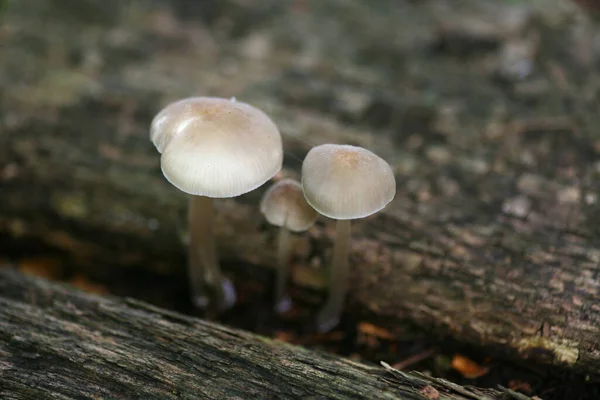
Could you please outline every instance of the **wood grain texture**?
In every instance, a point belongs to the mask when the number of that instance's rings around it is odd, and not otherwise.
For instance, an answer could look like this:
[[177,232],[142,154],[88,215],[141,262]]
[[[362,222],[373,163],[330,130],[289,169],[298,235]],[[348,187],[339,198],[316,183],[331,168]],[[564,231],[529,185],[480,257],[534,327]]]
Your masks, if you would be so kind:
[[149,399],[385,399],[420,400],[430,398],[445,400],[487,399],[511,399],[511,393],[463,387],[421,374],[407,374],[388,368],[368,366],[312,352],[301,348],[160,309],[141,302],[88,295],[71,288],[38,279],[25,277],[8,268],[0,269],[0,396],[4,399]]
[[[158,156],[146,136],[151,117],[170,100],[192,94],[234,95],[265,109],[280,125],[286,144],[286,174],[297,174],[300,161],[311,145],[329,142],[360,144],[375,151],[395,166],[399,188],[395,201],[381,214],[354,224],[349,309],[393,326],[409,321],[436,334],[485,348],[497,355],[595,374],[600,373],[600,287],[598,151],[598,116],[593,104],[593,80],[584,71],[563,63],[567,25],[526,25],[541,35],[535,74],[524,82],[499,82],[493,71],[474,73],[490,56],[497,56],[505,38],[499,34],[493,47],[466,59],[440,43],[450,39],[436,36],[435,8],[426,12],[410,4],[398,11],[390,5],[372,11],[356,3],[347,14],[371,29],[363,36],[341,21],[339,29],[347,35],[341,47],[337,31],[327,31],[322,19],[340,9],[335,1],[316,14],[306,13],[302,7],[321,7],[314,1],[270,8],[233,2],[211,3],[189,14],[182,2],[169,8],[142,2],[126,7],[110,2],[113,13],[103,13],[97,2],[81,2],[90,21],[59,13],[53,4],[27,10],[12,1],[3,13],[9,16],[0,71],[4,83],[12,82],[11,90],[0,93],[3,116],[0,137],[0,232],[9,247],[16,241],[42,243],[70,254],[80,269],[97,276],[118,276],[134,265],[162,274],[182,276],[185,264],[181,235],[186,199],[165,181],[159,172]],[[262,189],[241,198],[217,202],[220,252],[228,274],[240,280],[247,267],[272,268],[275,230],[264,225],[257,206]],[[294,285],[322,289],[324,269],[331,255],[332,222],[323,220],[301,240],[295,260]],[[407,40],[400,43],[379,40],[392,28]],[[300,38],[290,33],[292,27],[314,35]],[[313,48],[309,37],[318,37],[324,48]],[[556,75],[566,85],[555,84]]]

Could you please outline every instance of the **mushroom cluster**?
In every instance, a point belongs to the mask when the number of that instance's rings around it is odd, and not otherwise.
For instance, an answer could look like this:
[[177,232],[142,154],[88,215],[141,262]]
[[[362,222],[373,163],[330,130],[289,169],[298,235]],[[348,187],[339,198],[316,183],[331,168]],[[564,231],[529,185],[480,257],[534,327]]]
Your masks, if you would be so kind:
[[[192,97],[170,104],[157,114],[151,124],[150,138],[161,155],[161,169],[166,179],[176,187],[189,195],[189,219],[190,241],[188,248],[188,269],[193,303],[200,308],[213,304],[221,311],[235,304],[236,295],[233,285],[221,272],[215,241],[213,199],[235,197],[259,188],[281,170],[283,157],[282,141],[278,128],[266,114],[253,106],[234,100],[206,97]],[[301,183],[291,179],[285,179],[276,183],[265,192],[260,205],[260,211],[269,223],[279,227],[277,258],[277,275],[275,293],[275,308],[279,313],[287,310],[291,304],[286,288],[292,252],[291,234],[306,231],[314,224],[319,214],[337,220],[335,241],[330,271],[328,299],[316,318],[318,331],[328,331],[338,323],[343,309],[348,283],[351,220],[366,217],[383,209],[394,197],[396,190],[395,179],[391,167],[379,156],[361,147],[346,145],[326,144],[313,147],[308,153],[303,163]]]

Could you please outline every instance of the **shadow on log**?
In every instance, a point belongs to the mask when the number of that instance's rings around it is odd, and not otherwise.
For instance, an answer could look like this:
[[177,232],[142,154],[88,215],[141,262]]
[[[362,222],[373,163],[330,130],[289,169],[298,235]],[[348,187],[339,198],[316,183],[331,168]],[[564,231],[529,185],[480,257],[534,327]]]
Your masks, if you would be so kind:
[[[183,276],[182,225],[186,199],[159,174],[158,155],[149,143],[147,129],[154,113],[169,100],[193,94],[234,95],[265,109],[280,125],[288,154],[285,174],[297,174],[299,161],[313,143],[344,142],[367,146],[394,164],[399,185],[396,200],[385,212],[354,225],[350,309],[393,326],[409,321],[427,330],[512,358],[594,374],[600,373],[600,316],[599,189],[597,175],[598,152],[597,111],[586,100],[587,76],[579,69],[565,69],[563,77],[577,76],[577,97],[554,90],[552,76],[539,72],[526,82],[499,82],[493,72],[472,73],[489,55],[498,56],[505,37],[498,33],[480,57],[452,53],[452,48],[439,48],[433,11],[410,3],[399,14],[387,7],[364,11],[357,1],[351,15],[374,29],[366,37],[354,34],[353,24],[339,28],[350,35],[345,49],[334,32],[324,31],[327,12],[337,12],[335,1],[319,14],[301,14],[295,7],[255,8],[250,20],[237,2],[221,2],[200,17],[183,14],[179,6],[159,7],[148,1],[127,7],[111,3],[116,12],[94,22],[64,16],[52,21],[53,2],[39,9],[12,2],[2,11],[12,27],[3,32],[2,81],[15,82],[14,89],[0,93],[3,117],[0,138],[0,229],[7,252],[20,256],[13,243],[40,243],[67,252],[78,269],[101,279],[120,279],[132,265],[167,276]],[[260,190],[238,199],[218,201],[220,251],[234,280],[267,284],[247,275],[247,267],[269,268],[273,264],[274,232],[265,226],[257,209]],[[332,227],[323,221],[298,243],[293,281],[297,287],[323,289],[323,268],[330,258]],[[561,68],[568,26],[525,24],[540,33],[539,67]],[[290,25],[317,35],[325,49],[311,53],[309,44],[288,33]],[[407,41],[381,44],[393,28]],[[96,2],[81,2],[88,15],[95,15]],[[367,57],[372,64],[358,65],[351,56]],[[534,11],[525,9],[525,21],[535,21]],[[575,100],[577,115],[568,114]],[[23,42],[38,50],[26,52]],[[376,17],[381,30],[368,21]]]
[[482,399],[530,399],[522,395],[459,386],[443,380],[416,373],[406,374],[388,367],[372,367],[312,352],[305,349],[157,308],[138,301],[106,298],[85,294],[71,288],[38,279],[27,278],[8,268],[0,269],[0,396],[4,399],[100,398],[105,399],[288,399],[428,399],[453,400]]

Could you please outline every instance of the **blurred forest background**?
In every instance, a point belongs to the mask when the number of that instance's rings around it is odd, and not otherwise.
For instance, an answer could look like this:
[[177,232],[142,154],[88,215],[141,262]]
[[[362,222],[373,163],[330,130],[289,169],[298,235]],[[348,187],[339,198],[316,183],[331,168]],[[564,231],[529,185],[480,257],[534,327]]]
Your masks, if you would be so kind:
[[[0,0],[0,264],[29,274],[66,282],[89,292],[131,297],[186,314],[207,317],[238,328],[369,363],[387,362],[399,369],[424,371],[463,384],[495,388],[499,385],[542,399],[600,399],[600,118],[600,33],[597,22],[600,8],[595,1],[539,0],[244,0],[196,1]],[[170,101],[194,95],[235,97],[265,110],[280,127],[286,152],[284,176],[298,177],[301,161],[311,146],[328,142],[357,144],[377,152],[393,166],[399,187],[395,202],[382,214],[355,224],[352,292],[342,325],[331,333],[316,335],[309,322],[324,295],[324,268],[330,256],[333,223],[324,219],[307,235],[297,238],[292,294],[298,304],[290,314],[280,319],[270,311],[274,234],[255,209],[263,189],[219,204],[221,256],[239,291],[239,305],[224,315],[204,315],[189,304],[185,279],[185,196],[172,187],[160,174],[159,157],[147,136],[152,116]]]

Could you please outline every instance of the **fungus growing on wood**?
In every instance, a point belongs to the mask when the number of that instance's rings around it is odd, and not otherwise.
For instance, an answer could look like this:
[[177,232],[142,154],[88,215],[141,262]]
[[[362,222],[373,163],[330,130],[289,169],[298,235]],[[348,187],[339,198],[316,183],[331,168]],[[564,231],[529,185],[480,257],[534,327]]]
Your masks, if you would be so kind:
[[305,158],[302,169],[302,185],[306,201],[320,213],[337,221],[335,242],[330,272],[330,286],[328,300],[317,316],[317,326],[320,331],[327,331],[337,325],[342,311],[348,284],[348,260],[349,256],[351,220],[366,217],[383,209],[395,196],[396,184],[393,172],[388,163],[372,152],[360,147],[345,145],[325,144],[311,149]]
[[291,232],[299,233],[308,230],[316,221],[318,214],[306,201],[300,183],[292,179],[284,179],[271,186],[264,194],[260,204],[260,210],[270,224],[280,227],[278,237],[277,263],[275,297],[275,309],[279,312],[283,312],[290,308],[291,303],[285,289],[290,266],[291,250]]
[[207,289],[216,292],[215,301],[218,309],[227,309],[235,303],[235,291],[230,281],[223,276],[219,264],[214,235],[214,220],[213,199],[235,197],[256,189],[276,174],[282,167],[283,152],[281,138],[278,128],[266,114],[254,107],[234,100],[206,97],[194,97],[181,100],[171,104],[158,113],[152,122],[150,133],[151,140],[161,155],[161,169],[166,179],[177,188],[190,195],[189,216],[190,242],[188,252],[188,269],[194,305],[205,308],[211,300],[206,293]]

